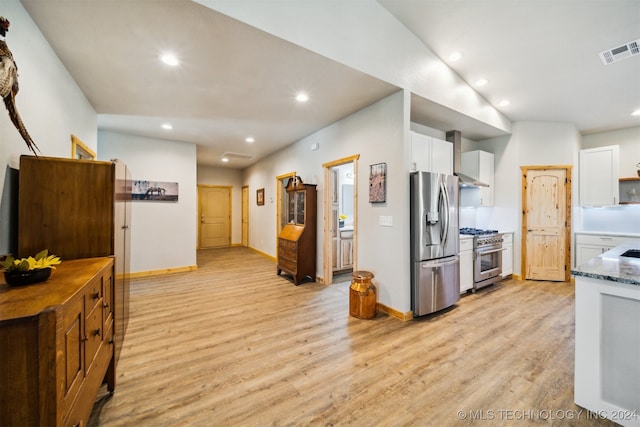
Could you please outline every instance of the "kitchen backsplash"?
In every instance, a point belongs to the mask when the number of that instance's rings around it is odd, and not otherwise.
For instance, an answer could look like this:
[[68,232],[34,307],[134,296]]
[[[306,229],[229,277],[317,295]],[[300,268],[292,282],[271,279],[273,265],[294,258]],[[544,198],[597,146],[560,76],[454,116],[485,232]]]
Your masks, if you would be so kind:
[[[572,232],[580,231],[621,233],[640,234],[640,205],[621,205],[614,207],[600,207],[596,208],[576,207],[574,213]],[[520,214],[511,210],[497,207],[487,208],[466,208],[462,207],[459,211],[459,219],[460,227],[495,229],[502,231],[517,231],[521,227],[516,217]]]
[[640,205],[628,205],[626,206],[607,207],[595,208],[579,208],[576,216],[574,225],[575,231],[613,232],[616,233],[631,233],[636,234],[640,233]]

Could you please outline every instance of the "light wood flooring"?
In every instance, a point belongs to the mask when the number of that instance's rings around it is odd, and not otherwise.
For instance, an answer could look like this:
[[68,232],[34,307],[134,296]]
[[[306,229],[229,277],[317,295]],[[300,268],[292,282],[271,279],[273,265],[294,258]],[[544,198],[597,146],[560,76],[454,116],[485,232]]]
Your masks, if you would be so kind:
[[571,426],[614,425],[606,420],[590,419],[587,412],[573,403],[574,317],[574,291],[571,283],[505,281],[462,298],[454,308],[420,320],[404,322],[380,313],[372,321],[349,317],[349,282],[327,286],[307,282],[297,287],[276,273],[275,262],[245,248],[203,250],[198,253],[198,271],[132,280],[130,322],[118,368],[115,394],[109,398],[104,386],[97,399],[89,426],[347,426],[552,425]]

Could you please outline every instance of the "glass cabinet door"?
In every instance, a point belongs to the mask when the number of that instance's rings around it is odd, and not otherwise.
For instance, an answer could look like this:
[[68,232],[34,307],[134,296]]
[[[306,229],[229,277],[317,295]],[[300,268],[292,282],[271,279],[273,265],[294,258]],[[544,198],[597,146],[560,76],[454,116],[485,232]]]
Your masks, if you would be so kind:
[[303,191],[299,191],[295,193],[296,195],[296,223],[300,224],[304,224],[305,222],[304,214],[305,208],[305,192]]
[[287,193],[288,204],[287,213],[287,222],[290,223],[295,223],[295,199],[294,197],[295,193]]

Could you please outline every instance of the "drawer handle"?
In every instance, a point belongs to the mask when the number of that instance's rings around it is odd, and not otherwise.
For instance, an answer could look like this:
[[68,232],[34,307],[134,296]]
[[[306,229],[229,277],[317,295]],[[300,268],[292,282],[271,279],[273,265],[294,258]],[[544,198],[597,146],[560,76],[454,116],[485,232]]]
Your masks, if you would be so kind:
[[113,344],[114,342],[114,341],[113,337],[111,337],[108,342],[109,344]]
[[105,302],[103,305],[103,308],[108,308],[109,306],[109,304]]
[[100,329],[98,329],[100,328],[96,329],[93,331],[93,335],[94,337],[100,335]]
[[94,300],[95,300],[99,299],[100,293],[98,290],[97,292],[93,293],[92,296]]

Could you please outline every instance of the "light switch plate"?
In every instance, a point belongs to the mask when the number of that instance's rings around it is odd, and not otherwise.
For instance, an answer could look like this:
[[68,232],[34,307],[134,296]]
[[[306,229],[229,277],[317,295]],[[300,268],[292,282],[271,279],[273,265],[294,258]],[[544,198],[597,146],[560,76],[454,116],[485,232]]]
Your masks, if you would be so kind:
[[379,219],[379,225],[382,226],[392,227],[393,225],[393,217],[391,216],[380,216]]

